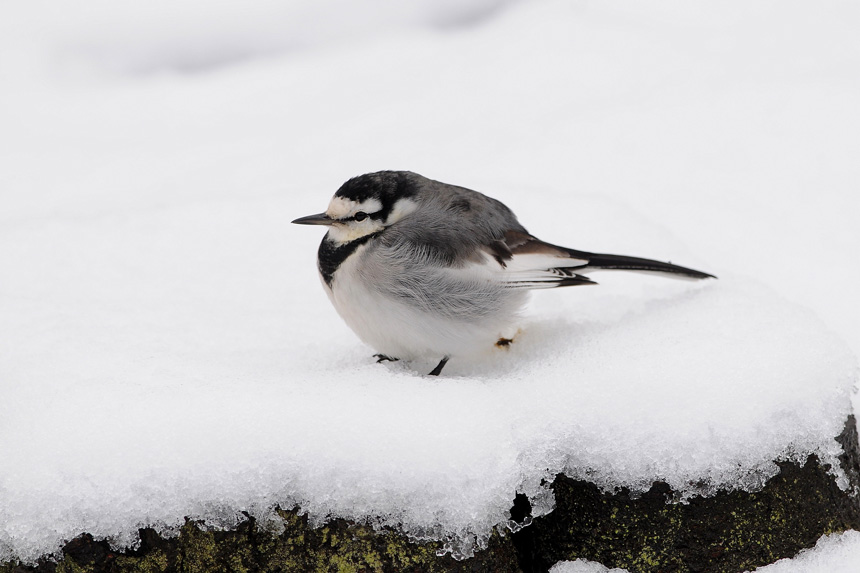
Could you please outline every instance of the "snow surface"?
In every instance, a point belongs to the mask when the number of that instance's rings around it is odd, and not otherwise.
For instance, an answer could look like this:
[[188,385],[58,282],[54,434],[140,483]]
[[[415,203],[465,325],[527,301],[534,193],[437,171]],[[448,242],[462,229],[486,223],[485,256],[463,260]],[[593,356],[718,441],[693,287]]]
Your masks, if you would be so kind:
[[[777,470],[771,460],[817,454],[832,463],[857,376],[860,328],[856,289],[860,281],[860,162],[859,7],[845,3],[690,4],[679,2],[416,2],[407,7],[382,2],[268,3],[152,2],[143,7],[90,0],[67,6],[33,2],[5,6],[0,25],[0,393],[0,556],[32,559],[84,531],[126,545],[142,524],[169,530],[190,516],[228,525],[245,509],[263,518],[274,504],[302,507],[317,521],[333,515],[400,525],[413,536],[445,538],[451,550],[466,553],[507,517],[514,491],[526,492],[542,512],[553,506],[539,482],[560,470],[611,487],[645,488],[660,478],[687,495],[725,487],[755,488]],[[380,169],[405,169],[488,193],[511,206],[529,230],[545,240],[587,250],[661,258],[717,274],[721,280],[693,283],[623,273],[595,275],[601,286],[536,293],[514,346],[468,361],[451,362],[440,380],[422,376],[433,364],[377,364],[331,309],[314,271],[318,230],[288,225],[296,217],[320,211],[345,178]]]
[[[755,569],[756,573],[855,573],[860,570],[860,532],[851,530],[840,534],[827,535],[820,538],[815,547],[801,552],[793,559],[783,559],[773,564]],[[551,568],[551,573],[628,573],[628,570],[619,568],[608,568],[596,562],[579,559],[575,561],[560,562]]]

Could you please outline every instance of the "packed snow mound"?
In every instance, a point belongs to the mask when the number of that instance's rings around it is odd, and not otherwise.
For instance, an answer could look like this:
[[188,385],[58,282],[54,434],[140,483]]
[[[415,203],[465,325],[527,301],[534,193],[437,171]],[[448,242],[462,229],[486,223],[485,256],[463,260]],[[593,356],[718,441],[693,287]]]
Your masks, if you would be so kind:
[[[186,515],[228,525],[244,510],[264,518],[273,505],[302,507],[316,522],[334,516],[399,526],[415,537],[447,538],[450,549],[466,553],[496,525],[505,523],[516,491],[530,495],[539,514],[553,507],[541,482],[561,471],[612,488],[646,489],[659,478],[683,494],[758,487],[777,470],[773,460],[804,458],[811,452],[837,467],[837,437],[849,413],[856,366],[851,353],[813,314],[744,276],[694,282],[619,272],[594,273],[601,286],[537,292],[513,345],[469,360],[452,360],[441,379],[425,376],[431,363],[376,364],[371,351],[341,324],[318,283],[313,262],[314,241],[301,227],[292,247],[281,238],[290,202],[285,197],[266,200],[184,205],[86,221],[48,220],[5,234],[1,264],[14,271],[3,286],[16,297],[6,298],[3,366],[7,382],[0,411],[2,475],[0,479],[4,553],[31,558],[82,531],[128,543],[141,525],[177,526]],[[642,237],[661,236],[659,228],[629,215],[627,224]],[[547,227],[547,234],[561,237],[566,229]]]

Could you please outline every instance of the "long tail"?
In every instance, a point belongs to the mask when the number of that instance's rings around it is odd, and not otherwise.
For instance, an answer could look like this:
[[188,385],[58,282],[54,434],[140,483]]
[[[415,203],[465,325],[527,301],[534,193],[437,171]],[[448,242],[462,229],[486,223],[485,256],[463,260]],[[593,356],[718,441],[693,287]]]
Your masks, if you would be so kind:
[[642,258],[618,255],[591,253],[566,249],[572,257],[585,259],[589,262],[583,271],[590,269],[606,269],[635,271],[658,272],[680,275],[695,279],[716,278],[714,275],[670,263]]

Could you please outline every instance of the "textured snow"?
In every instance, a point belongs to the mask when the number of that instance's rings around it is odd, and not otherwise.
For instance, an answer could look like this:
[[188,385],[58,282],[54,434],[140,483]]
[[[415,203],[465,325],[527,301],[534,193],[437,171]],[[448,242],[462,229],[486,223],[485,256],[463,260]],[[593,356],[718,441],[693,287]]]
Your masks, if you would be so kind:
[[[273,505],[300,506],[317,522],[334,515],[402,526],[409,534],[447,539],[450,549],[466,553],[507,517],[515,491],[526,492],[541,512],[553,506],[539,482],[561,470],[612,487],[646,488],[660,478],[687,495],[719,488],[755,488],[776,471],[773,461],[815,454],[832,463],[857,377],[860,313],[855,291],[860,279],[860,176],[860,102],[858,8],[840,3],[730,5],[537,2],[414,3],[408,9],[381,3],[148,3],[146,9],[92,0],[65,8],[37,2],[5,7],[16,16],[0,19],[0,126],[0,557],[34,558],[84,531],[127,545],[143,524],[169,531],[190,515],[227,526],[244,511],[265,518]],[[719,275],[719,281],[689,282],[622,273],[593,275],[602,286],[536,293],[512,348],[449,364],[439,380],[422,376],[433,364],[374,364],[371,354],[340,321],[324,295],[314,269],[319,230],[288,225],[297,216],[321,211],[345,178],[392,167],[473,188],[506,202],[537,237],[575,248],[664,259]]]
[[628,570],[619,568],[609,568],[597,562],[590,561],[583,559],[578,559],[574,561],[566,561],[558,563],[550,569],[550,573],[629,573]]
[[[860,570],[860,532],[851,530],[843,533],[822,536],[814,548],[802,551],[792,559],[783,559],[769,565],[755,569],[756,573],[855,573]],[[551,569],[551,573],[628,573],[628,570],[619,568],[608,568],[600,563],[579,559],[574,561],[559,562]]]

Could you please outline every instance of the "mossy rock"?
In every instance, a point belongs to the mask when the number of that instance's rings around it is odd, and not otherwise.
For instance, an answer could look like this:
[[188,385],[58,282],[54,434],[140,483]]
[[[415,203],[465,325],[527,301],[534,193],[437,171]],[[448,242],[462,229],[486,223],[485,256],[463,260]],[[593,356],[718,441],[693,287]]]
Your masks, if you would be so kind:
[[[657,482],[645,495],[633,496],[629,492],[603,493],[593,484],[558,474],[553,483],[557,509],[514,534],[494,532],[488,547],[462,562],[440,553],[440,543],[415,543],[392,529],[375,530],[367,526],[338,519],[314,529],[298,510],[278,511],[286,526],[280,535],[260,528],[251,517],[230,531],[213,531],[189,519],[176,537],[165,539],[149,528],[140,531],[141,543],[137,550],[118,552],[85,533],[66,544],[61,560],[44,559],[35,567],[11,563],[0,564],[0,573],[109,573],[322,572],[545,572],[557,561],[584,558],[637,573],[678,572],[738,573],[788,557],[814,544],[821,535],[860,528],[860,461],[855,420],[851,417],[837,440],[843,447],[841,465],[851,485],[846,491],[839,488],[828,468],[812,455],[802,464],[781,462],[779,473],[756,492],[720,492],[711,497],[694,497],[686,503],[673,503],[674,494],[668,485]],[[517,495],[511,514],[514,519],[524,519],[530,510],[525,496]]]
[[510,539],[493,534],[487,549],[471,560],[458,561],[447,555],[440,555],[441,543],[415,543],[393,530],[376,531],[370,527],[336,519],[318,528],[310,527],[307,518],[296,510],[279,512],[284,522],[285,530],[280,535],[260,528],[252,517],[228,531],[212,531],[199,522],[187,520],[176,537],[164,538],[151,529],[140,530],[141,544],[137,551],[113,552],[106,541],[97,541],[85,533],[65,545],[60,561],[44,560],[34,568],[10,562],[0,566],[0,573],[94,573],[105,572],[150,573],[181,572],[186,573],[253,572],[308,573],[379,573],[391,571],[416,572],[519,571],[518,559]]
[[802,549],[814,546],[819,537],[825,534],[860,528],[860,500],[857,495],[860,478],[856,423],[852,415],[837,440],[844,450],[840,462],[849,482],[848,490],[841,490],[827,467],[812,455],[802,464],[781,462],[780,471],[757,492],[722,491],[711,497],[694,497],[687,503],[670,503],[675,494],[667,484],[656,482],[645,495],[632,496],[628,490],[610,494],[601,492],[594,484],[558,475],[552,485],[556,499],[556,509],[513,536],[524,573],[543,572],[560,560],[588,559],[636,573],[678,572],[739,573],[795,555]]

